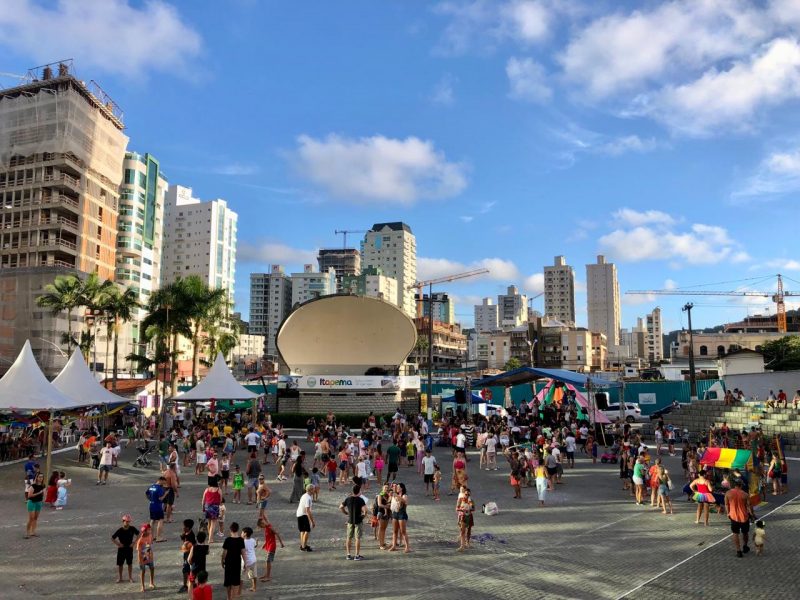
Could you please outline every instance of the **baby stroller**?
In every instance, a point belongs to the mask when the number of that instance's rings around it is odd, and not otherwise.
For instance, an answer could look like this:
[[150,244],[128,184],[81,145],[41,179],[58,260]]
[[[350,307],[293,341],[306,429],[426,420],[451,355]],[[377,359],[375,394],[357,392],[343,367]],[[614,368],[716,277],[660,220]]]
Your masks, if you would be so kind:
[[137,447],[137,451],[139,452],[139,456],[136,459],[133,464],[134,467],[146,467],[151,465],[152,461],[147,457],[151,455],[155,447],[145,443],[145,444]]
[[613,448],[607,450],[600,456],[601,463],[607,464],[606,463],[616,464],[618,461],[618,449],[615,447],[611,447]]

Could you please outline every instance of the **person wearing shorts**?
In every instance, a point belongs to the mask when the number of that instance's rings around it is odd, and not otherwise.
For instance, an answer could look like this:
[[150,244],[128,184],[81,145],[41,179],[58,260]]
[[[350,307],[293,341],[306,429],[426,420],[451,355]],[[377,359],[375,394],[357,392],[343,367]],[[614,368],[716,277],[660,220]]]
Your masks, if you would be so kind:
[[111,537],[117,548],[116,564],[118,569],[118,576],[117,583],[122,583],[123,565],[127,564],[128,568],[128,580],[132,583],[132,571],[133,551],[135,543],[139,535],[139,531],[131,525],[131,515],[125,514],[122,518],[122,525]]
[[302,551],[311,552],[312,548],[308,544],[309,535],[315,524],[312,512],[313,500],[312,496],[313,490],[313,486],[309,484],[306,488],[306,492],[301,496],[296,513],[298,528],[300,539],[300,548]]
[[751,505],[749,495],[743,489],[744,483],[742,479],[736,479],[734,482],[734,487],[726,493],[724,499],[725,507],[731,523],[731,530],[737,557],[742,558],[744,553],[748,553],[750,549],[748,545],[749,538],[750,520],[755,520],[755,515]]

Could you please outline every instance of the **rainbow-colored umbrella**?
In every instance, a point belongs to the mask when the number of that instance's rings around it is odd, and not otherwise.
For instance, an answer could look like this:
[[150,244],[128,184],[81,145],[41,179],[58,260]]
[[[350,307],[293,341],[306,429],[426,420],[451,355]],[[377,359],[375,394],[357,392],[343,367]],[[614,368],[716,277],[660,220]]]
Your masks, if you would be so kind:
[[701,461],[701,464],[714,467],[730,469],[745,469],[752,470],[752,452],[748,450],[712,447],[707,449]]

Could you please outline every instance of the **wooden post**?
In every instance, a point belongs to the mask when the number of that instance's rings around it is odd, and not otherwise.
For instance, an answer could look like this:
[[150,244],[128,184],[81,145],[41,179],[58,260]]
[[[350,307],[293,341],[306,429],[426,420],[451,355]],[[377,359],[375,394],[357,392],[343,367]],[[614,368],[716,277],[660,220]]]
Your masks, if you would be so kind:
[[52,456],[52,449],[53,427],[53,418],[54,414],[52,410],[49,412],[48,429],[48,433],[46,457],[46,464],[44,473],[46,478],[49,478],[51,470]]

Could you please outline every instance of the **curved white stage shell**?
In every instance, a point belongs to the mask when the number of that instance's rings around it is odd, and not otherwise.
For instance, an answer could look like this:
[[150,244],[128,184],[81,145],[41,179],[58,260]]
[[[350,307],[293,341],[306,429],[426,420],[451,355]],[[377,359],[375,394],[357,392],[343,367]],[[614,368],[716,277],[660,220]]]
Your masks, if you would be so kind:
[[415,346],[416,340],[416,329],[412,320],[396,306],[383,300],[369,297],[348,295],[331,295],[309,301],[299,306],[285,319],[277,334],[276,345],[282,358],[295,375],[366,375],[370,368],[386,369],[391,372],[404,362]]

